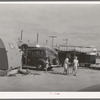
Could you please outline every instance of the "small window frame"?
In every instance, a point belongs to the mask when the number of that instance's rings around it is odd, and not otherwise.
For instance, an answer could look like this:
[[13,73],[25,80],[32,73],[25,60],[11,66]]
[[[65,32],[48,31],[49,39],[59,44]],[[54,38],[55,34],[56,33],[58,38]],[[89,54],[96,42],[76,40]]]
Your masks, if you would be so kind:
[[9,43],[9,47],[12,49],[14,49],[15,48],[13,44],[14,43]]

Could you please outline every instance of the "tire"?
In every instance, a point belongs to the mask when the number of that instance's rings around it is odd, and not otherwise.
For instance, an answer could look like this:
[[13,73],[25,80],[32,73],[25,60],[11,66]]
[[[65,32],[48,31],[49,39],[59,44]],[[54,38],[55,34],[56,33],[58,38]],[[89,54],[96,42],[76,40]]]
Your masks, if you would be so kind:
[[56,57],[53,61],[54,65],[59,65],[59,61]]
[[37,69],[38,70],[42,70],[40,71],[44,70],[45,66],[46,68],[46,64],[44,60],[39,60],[37,64],[36,70]]
[[54,67],[48,67],[47,71],[48,70],[49,71]]

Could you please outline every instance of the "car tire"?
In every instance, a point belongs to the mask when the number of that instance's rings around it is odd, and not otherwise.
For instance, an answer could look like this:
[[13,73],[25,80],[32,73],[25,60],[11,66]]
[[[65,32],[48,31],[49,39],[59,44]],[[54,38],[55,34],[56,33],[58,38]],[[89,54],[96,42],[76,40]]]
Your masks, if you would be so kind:
[[47,71],[48,70],[49,71],[54,67],[48,67]]
[[53,61],[54,65],[59,65],[59,61],[56,57]]
[[36,70],[37,69],[38,70],[42,70],[40,71],[44,70],[45,66],[46,68],[46,64],[44,60],[39,60],[37,64]]

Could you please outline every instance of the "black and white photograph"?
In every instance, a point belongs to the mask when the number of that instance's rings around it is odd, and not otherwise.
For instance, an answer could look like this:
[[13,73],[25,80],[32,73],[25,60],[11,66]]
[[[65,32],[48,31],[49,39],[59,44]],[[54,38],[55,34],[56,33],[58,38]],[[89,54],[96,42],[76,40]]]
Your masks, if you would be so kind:
[[100,3],[97,4],[93,3],[83,3],[85,4],[73,3],[68,4],[66,3],[36,3],[0,3],[0,92],[51,92],[55,92],[54,96],[55,95],[60,95],[60,92],[95,92],[100,91]]

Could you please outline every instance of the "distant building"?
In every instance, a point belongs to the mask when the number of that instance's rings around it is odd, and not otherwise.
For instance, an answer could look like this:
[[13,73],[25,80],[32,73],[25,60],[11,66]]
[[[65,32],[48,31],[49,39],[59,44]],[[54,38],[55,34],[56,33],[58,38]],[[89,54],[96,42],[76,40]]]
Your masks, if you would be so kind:
[[60,45],[58,48],[58,54],[60,61],[61,64],[63,64],[65,57],[66,59],[66,55],[67,55],[72,63],[73,60],[75,55],[76,56],[77,56],[81,65],[81,63],[84,64],[91,65],[89,64],[94,63],[96,62],[97,50],[96,48],[92,46],[93,47],[79,46],[72,46]]

